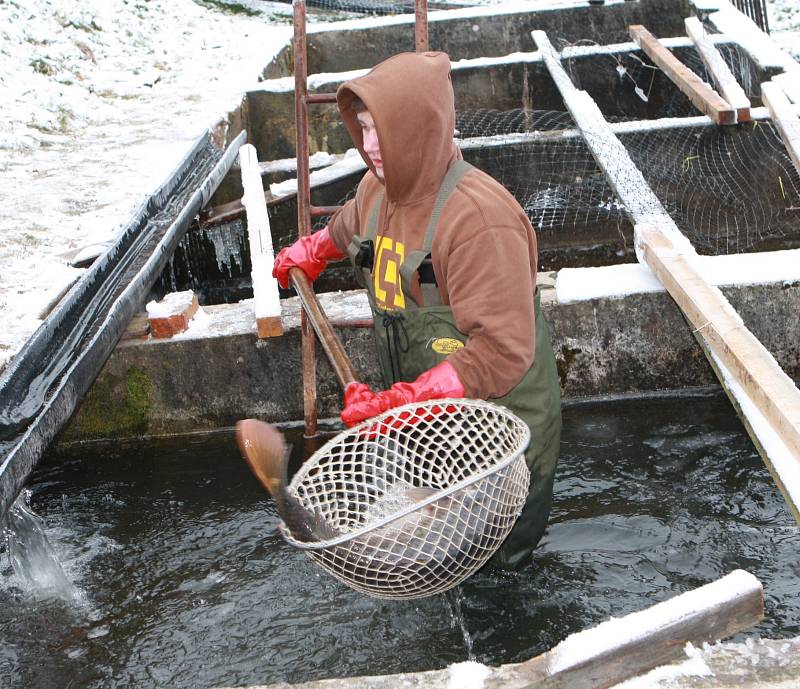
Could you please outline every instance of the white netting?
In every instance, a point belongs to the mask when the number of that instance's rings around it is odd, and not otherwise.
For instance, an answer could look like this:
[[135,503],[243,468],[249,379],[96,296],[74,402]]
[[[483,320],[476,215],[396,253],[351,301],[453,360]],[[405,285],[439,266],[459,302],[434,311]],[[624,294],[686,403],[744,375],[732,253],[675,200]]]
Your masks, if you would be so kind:
[[321,542],[299,542],[284,530],[288,542],[304,551],[317,563],[347,585],[366,594],[384,598],[415,598],[439,593],[457,585],[486,562],[506,538],[521,511],[528,492],[530,476],[523,456],[531,435],[526,425],[508,410],[481,400],[435,400],[401,407],[339,434],[311,457],[293,478],[289,489],[307,509],[317,514],[339,535]]

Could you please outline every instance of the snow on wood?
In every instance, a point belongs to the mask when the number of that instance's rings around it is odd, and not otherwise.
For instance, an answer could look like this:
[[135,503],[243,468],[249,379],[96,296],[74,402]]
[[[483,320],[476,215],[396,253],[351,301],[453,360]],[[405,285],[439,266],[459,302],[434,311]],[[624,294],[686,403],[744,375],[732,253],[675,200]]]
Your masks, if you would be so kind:
[[[558,302],[564,304],[593,299],[620,298],[633,294],[665,291],[664,287],[649,267],[643,264],[620,264],[610,266],[579,268],[564,268],[557,272],[556,293]],[[800,249],[781,251],[713,256],[699,256],[697,260],[699,268],[710,284],[716,286],[736,286],[777,283],[791,283],[800,281]]]
[[625,149],[610,129],[594,101],[585,93],[576,89],[561,65],[559,57],[544,32],[535,31],[531,34],[545,57],[545,62],[561,93],[567,108],[581,131],[590,150],[635,224],[636,256],[653,271],[679,306],[699,337],[725,364],[790,450],[796,463],[800,464],[800,392],[769,352],[749,331],[719,289],[710,285],[704,275],[697,254],[653,193]]
[[796,114],[796,110],[792,106],[780,86],[771,82],[766,82],[761,85],[762,98],[770,113],[773,123],[779,132],[790,157],[800,174],[800,120]]
[[239,151],[239,161],[244,192],[242,200],[247,216],[247,225],[252,267],[251,272],[254,296],[255,314],[259,338],[281,335],[283,331],[281,323],[281,309],[277,281],[272,275],[274,256],[269,220],[256,150],[251,144],[244,144]]
[[[356,149],[348,149],[343,158],[325,168],[312,172],[309,178],[311,187],[332,182],[360,171],[366,170],[366,164]],[[297,192],[297,179],[293,178],[270,185],[270,192],[273,198],[281,198]]]
[[713,79],[721,95],[736,111],[736,121],[741,122],[750,121],[750,101],[706,32],[699,20],[695,16],[684,19],[685,28]]
[[800,107],[800,75],[796,74],[784,73],[772,77],[772,81],[780,86],[786,95],[795,105],[795,112],[797,112],[797,107]]
[[752,58],[759,69],[768,72],[779,70],[794,74],[795,83],[800,82],[800,67],[789,54],[779,48],[775,42],[748,17],[736,8],[727,0],[695,0],[696,10],[709,13],[708,19],[714,27],[744,48]]
[[573,689],[605,687],[634,676],[680,657],[686,642],[698,643],[717,640],[744,630],[758,623],[763,618],[763,590],[759,581],[751,574],[737,569],[721,579],[620,619],[611,619],[595,627],[573,634],[546,653],[518,666],[523,676],[527,665],[549,678]]
[[643,25],[631,25],[628,31],[634,40],[650,58],[691,101],[700,111],[708,115],[718,124],[736,124],[736,111],[724,99],[696,74],[679,60],[652,34]]

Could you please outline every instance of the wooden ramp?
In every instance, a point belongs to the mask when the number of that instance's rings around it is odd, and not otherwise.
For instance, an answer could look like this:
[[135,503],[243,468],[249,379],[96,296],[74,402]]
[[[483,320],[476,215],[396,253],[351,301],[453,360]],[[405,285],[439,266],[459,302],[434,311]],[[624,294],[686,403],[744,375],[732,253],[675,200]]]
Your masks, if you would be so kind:
[[769,352],[751,333],[719,289],[709,284],[698,267],[698,257],[690,242],[680,231],[629,156],[626,149],[614,134],[594,101],[587,93],[576,88],[561,64],[560,57],[543,31],[533,31],[532,35],[571,115],[598,164],[634,222],[637,257],[648,265],[680,307],[706,351],[713,356],[712,365],[721,362],[730,378],[723,376],[721,382],[730,396],[742,389],[768,425],[752,422],[746,424],[752,435],[758,429],[761,437],[774,433],[780,442],[773,443],[761,441],[755,442],[796,518],[800,522],[800,392]]

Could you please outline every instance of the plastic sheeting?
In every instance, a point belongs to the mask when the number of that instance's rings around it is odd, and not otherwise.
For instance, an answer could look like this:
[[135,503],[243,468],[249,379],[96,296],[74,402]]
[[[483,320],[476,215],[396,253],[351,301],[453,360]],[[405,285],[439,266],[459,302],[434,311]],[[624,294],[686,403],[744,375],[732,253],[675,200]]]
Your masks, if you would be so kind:
[[18,353],[0,377],[0,517],[6,513],[49,444],[65,424],[96,377],[135,312],[140,308],[189,225],[209,199],[235,160],[239,148],[247,137],[243,131],[224,152],[214,146],[209,129],[202,135],[169,177],[142,205],[114,243],[71,290]]

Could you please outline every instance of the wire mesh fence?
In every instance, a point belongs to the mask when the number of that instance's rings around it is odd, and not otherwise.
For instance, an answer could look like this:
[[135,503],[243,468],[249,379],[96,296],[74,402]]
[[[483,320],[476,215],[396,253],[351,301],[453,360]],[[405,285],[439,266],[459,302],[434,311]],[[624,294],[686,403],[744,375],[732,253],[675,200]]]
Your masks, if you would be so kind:
[[[651,103],[660,118],[682,118],[701,115],[691,103],[640,51],[618,53],[598,51],[590,61],[567,57],[563,65],[579,89],[585,80],[589,91],[600,102],[615,88],[604,110],[607,120],[618,125],[620,140],[667,212],[702,254],[731,254],[771,248],[787,238],[800,236],[800,179],[775,128],[767,119],[729,127],[674,122],[649,126],[645,122],[626,133],[620,124],[642,119],[632,102]],[[510,110],[472,109],[457,111],[457,136],[467,159],[493,176],[512,192],[538,232],[578,236],[604,227],[615,233],[631,229],[629,210],[618,199],[567,112],[519,108]],[[735,43],[722,43],[717,47],[750,100],[757,104],[760,92],[756,70],[747,54]],[[675,50],[681,60],[707,82],[713,81],[694,48]],[[319,218],[315,228],[324,227],[327,218]]]

